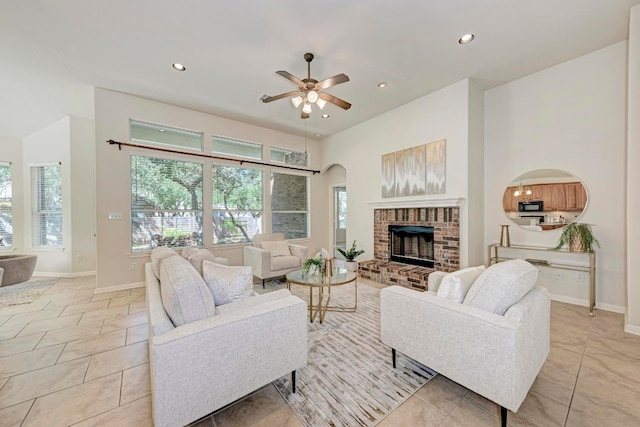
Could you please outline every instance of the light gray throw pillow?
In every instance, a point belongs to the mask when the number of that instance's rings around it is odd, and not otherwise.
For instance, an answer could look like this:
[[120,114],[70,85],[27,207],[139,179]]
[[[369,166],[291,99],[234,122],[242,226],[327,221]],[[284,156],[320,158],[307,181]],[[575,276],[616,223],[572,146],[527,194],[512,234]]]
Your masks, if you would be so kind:
[[176,327],[215,315],[215,304],[211,293],[202,278],[189,262],[180,256],[165,258],[160,267],[161,295],[163,305],[167,314]]
[[213,262],[215,262],[215,258],[213,254],[209,250],[205,249],[198,249],[195,253],[191,254],[188,258],[189,263],[197,270],[201,277],[203,276],[203,261],[206,260]]
[[223,305],[231,302],[243,300],[249,298],[253,293],[253,276],[251,266],[228,266],[219,264],[205,260],[203,263],[203,276],[206,284],[213,295],[216,306]]
[[483,265],[475,267],[470,267],[446,274],[442,279],[437,290],[437,296],[446,298],[454,302],[460,303],[464,300],[467,293],[477,278],[485,271],[486,267]]
[[151,262],[152,270],[157,278],[160,279],[160,266],[164,259],[179,255],[175,251],[165,246],[160,246],[155,248],[151,252]]
[[539,271],[527,261],[516,259],[495,264],[486,269],[476,280],[468,291],[463,303],[472,306],[498,314],[502,315],[532,289],[536,282]]

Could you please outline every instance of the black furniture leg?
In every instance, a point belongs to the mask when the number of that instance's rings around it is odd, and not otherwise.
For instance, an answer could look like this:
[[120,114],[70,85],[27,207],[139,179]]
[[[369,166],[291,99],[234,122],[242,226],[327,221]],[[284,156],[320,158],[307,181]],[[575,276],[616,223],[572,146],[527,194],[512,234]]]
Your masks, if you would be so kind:
[[502,427],[507,427],[507,417],[508,411],[506,407],[501,406],[501,423]]
[[292,393],[295,393],[296,391],[296,371],[294,370],[291,375],[292,379]]
[[263,290],[264,288],[265,290],[265,279],[262,279]]
[[393,368],[396,368],[396,351],[393,347],[392,349],[392,362]]

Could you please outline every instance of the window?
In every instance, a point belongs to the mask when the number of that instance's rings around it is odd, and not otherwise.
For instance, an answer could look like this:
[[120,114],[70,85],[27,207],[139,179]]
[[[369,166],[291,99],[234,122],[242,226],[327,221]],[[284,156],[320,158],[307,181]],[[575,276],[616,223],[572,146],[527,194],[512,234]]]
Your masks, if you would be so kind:
[[223,137],[213,136],[212,139],[213,152],[216,154],[227,155],[231,155],[237,157],[241,157],[260,160],[262,159],[262,145]]
[[130,125],[131,141],[144,145],[157,145],[184,148],[192,150],[202,151],[202,145],[203,133],[179,129],[166,126],[157,125],[138,121],[130,120]]
[[308,178],[305,176],[281,173],[271,173],[271,199],[272,221],[272,232],[284,232],[286,239],[304,238],[308,237],[308,224],[309,220],[308,209]]
[[244,242],[252,241],[255,234],[260,233],[262,229],[263,203],[263,191],[262,172],[258,170],[245,168],[213,165],[213,218],[214,244]]
[[147,251],[157,246],[180,247],[203,244],[202,235],[203,213],[202,209],[203,179],[203,163],[164,159],[144,156],[131,155],[131,252]]
[[12,190],[11,167],[11,163],[0,162],[0,237],[2,241],[0,241],[0,247],[5,246],[12,246],[13,235],[12,222]]
[[62,187],[61,164],[51,164],[53,165],[31,166],[31,172],[32,194],[32,245],[35,247],[54,247],[63,245],[62,222]]
[[271,158],[272,163],[280,163],[299,166],[307,166],[307,153],[288,150],[283,149],[279,148],[271,148],[270,152]]

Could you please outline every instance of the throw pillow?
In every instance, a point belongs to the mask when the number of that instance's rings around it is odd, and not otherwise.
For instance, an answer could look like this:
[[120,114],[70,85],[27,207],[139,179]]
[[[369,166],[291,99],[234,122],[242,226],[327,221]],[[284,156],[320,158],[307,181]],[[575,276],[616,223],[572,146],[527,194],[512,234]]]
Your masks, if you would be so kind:
[[538,275],[538,270],[528,262],[520,259],[516,259],[495,264],[486,269],[469,290],[463,304],[469,305],[498,314],[502,315],[532,289],[536,282]]
[[182,257],[188,260],[189,256],[190,256],[196,253],[199,249],[199,247],[194,245],[195,246],[191,246],[185,247],[182,251]]
[[203,263],[204,280],[213,296],[216,306],[223,305],[231,302],[243,300],[249,298],[253,292],[253,276],[251,266],[226,266],[205,260]]
[[206,260],[213,262],[215,262],[215,258],[213,254],[209,250],[205,249],[199,249],[193,254],[188,257],[189,263],[197,270],[201,277],[203,276],[203,261]]
[[262,248],[270,252],[271,257],[286,256],[291,255],[289,248],[289,243],[286,241],[263,241],[262,244]]
[[483,266],[471,267],[463,269],[447,274],[443,277],[437,292],[437,296],[447,298],[454,302],[462,303],[469,289],[477,278],[485,271],[486,267],[482,265]]
[[430,291],[437,292],[442,280],[447,274],[446,272],[439,271],[435,271],[431,273],[430,273],[428,277],[428,290]]
[[215,315],[215,304],[212,296],[204,281],[186,260],[179,256],[166,258],[160,266],[160,287],[163,306],[167,314],[176,327]]
[[152,270],[157,278],[160,279],[160,266],[163,260],[170,257],[177,256],[177,252],[176,252],[169,248],[165,246],[161,246],[154,248],[151,252],[151,262]]

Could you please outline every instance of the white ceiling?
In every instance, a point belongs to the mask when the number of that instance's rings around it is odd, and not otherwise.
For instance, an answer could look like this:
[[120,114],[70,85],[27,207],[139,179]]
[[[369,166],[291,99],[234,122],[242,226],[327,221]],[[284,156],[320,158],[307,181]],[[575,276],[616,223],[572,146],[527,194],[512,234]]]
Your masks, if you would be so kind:
[[[487,89],[628,38],[629,9],[640,0],[394,0],[320,0],[177,0],[0,0],[0,137],[19,139],[69,114],[81,117],[93,118],[93,87],[103,87],[302,135],[307,124],[309,136],[328,136],[470,76]],[[264,104],[258,100],[262,94],[274,95],[296,89],[292,83],[274,73],[283,69],[301,78],[306,77],[305,52],[312,52],[311,77],[320,80],[344,72],[352,80],[326,90],[354,105],[347,112],[329,104],[325,109],[332,117],[323,120],[316,111],[305,121],[286,99]],[[477,36],[470,45],[458,45],[458,38],[469,31]],[[170,67],[175,61],[185,64],[187,71],[179,74]],[[388,82],[385,89],[376,88],[380,81]]]

